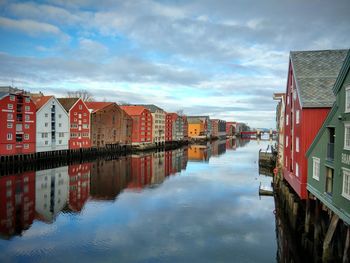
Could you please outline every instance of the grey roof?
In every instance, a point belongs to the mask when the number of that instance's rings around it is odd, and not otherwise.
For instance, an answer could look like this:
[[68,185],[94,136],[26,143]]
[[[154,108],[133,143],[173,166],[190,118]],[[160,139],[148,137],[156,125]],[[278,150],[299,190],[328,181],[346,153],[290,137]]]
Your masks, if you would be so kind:
[[298,94],[302,107],[310,108],[321,107],[332,107],[335,100],[335,97],[332,91],[333,86],[345,59],[348,50],[322,50],[318,51],[294,51],[290,52],[290,57],[296,83]]
[[153,113],[157,111],[157,110],[164,111],[163,109],[153,104],[139,104],[135,106],[142,106],[146,108],[151,112]]

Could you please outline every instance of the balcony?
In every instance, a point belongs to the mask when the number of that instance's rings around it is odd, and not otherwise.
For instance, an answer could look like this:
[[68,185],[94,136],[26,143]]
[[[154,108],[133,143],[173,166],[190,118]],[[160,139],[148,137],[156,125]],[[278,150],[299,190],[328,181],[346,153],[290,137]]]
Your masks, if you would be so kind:
[[327,160],[333,162],[334,160],[334,143],[328,143],[327,146]]

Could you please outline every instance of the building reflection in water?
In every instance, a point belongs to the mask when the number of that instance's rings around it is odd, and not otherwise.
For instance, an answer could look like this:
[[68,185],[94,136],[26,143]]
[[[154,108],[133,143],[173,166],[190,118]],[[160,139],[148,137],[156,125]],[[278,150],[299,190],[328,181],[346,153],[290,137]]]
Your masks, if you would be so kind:
[[[161,184],[167,176],[175,174],[186,168],[190,150],[184,148],[164,152],[142,153],[110,160],[98,160],[88,163],[73,164],[56,168],[0,177],[0,234],[2,238],[8,239],[15,235],[20,235],[22,231],[28,229],[35,219],[48,223],[53,223],[61,211],[78,213],[83,210],[84,206],[89,199],[96,200],[114,200],[125,189],[140,190],[145,187],[156,186]],[[210,153],[208,146],[205,153]],[[208,160],[210,155],[205,157]]]
[[225,153],[226,151],[226,140],[218,140],[214,141],[211,145],[211,150],[212,156],[219,156]]
[[122,157],[117,159],[111,160],[98,160],[92,163],[91,175],[90,194],[91,198],[97,200],[113,200],[120,194],[123,189],[125,189],[131,180],[131,157]]
[[193,145],[189,146],[188,153],[188,160],[191,161],[208,162],[211,156],[211,149],[210,145],[206,144],[199,144],[197,145]]
[[37,171],[36,174],[36,178],[35,187],[36,191],[35,196],[36,203],[35,204],[36,218],[42,221],[50,223],[53,222],[56,216],[66,205],[68,201],[69,193],[69,185],[68,166],[61,167],[52,169]]
[[69,184],[69,196],[68,207],[70,211],[79,212],[82,210],[84,205],[88,199],[90,194],[90,177],[91,163],[84,163],[80,164],[76,164],[68,166]]
[[8,239],[15,235],[20,235],[22,231],[28,229],[32,223],[35,217],[35,172],[27,172],[25,173],[0,177],[0,234],[2,239]]
[[236,150],[237,146],[236,142],[238,141],[235,139],[227,139],[226,142],[226,150]]

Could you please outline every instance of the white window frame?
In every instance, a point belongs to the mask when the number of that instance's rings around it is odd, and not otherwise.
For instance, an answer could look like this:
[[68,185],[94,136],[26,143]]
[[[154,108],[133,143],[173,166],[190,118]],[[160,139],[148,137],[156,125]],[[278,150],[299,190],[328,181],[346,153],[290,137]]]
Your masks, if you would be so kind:
[[28,97],[26,97],[25,100],[26,103],[29,103],[30,102],[30,98]]
[[286,136],[286,146],[285,146],[287,149],[288,145],[288,136]]
[[8,122],[7,124],[7,128],[13,128],[13,123],[12,122]]
[[25,111],[28,112],[30,111],[30,106],[25,106]]
[[[350,129],[350,124],[349,122],[347,123],[344,122],[344,149],[346,150],[350,150],[350,132],[348,135],[347,131],[347,127],[348,128]],[[347,145],[346,146],[347,138],[348,137],[349,137],[349,141],[348,139],[349,144]]]
[[295,174],[298,178],[299,176],[299,167],[298,163],[295,163]]
[[286,126],[290,125],[289,124],[289,114],[287,114],[286,117]]
[[297,94],[295,90],[293,92],[293,100],[295,101],[296,100],[296,96]]
[[7,106],[9,110],[12,110],[13,108],[13,104],[9,103]]
[[295,141],[296,145],[296,152],[299,152],[299,146],[300,142],[299,137],[296,137],[296,143]]
[[10,101],[15,101],[15,96],[14,95],[10,95]]
[[[350,86],[349,86],[345,88],[345,113],[349,113],[350,111],[350,102],[348,102],[348,92],[350,97]],[[349,108],[348,106],[349,104]]]
[[[313,164],[312,167],[313,167],[312,178],[318,181],[319,181],[320,173],[320,159],[316,157],[312,157]],[[316,169],[317,166],[317,171]]]
[[12,150],[12,144],[7,144],[6,147],[7,150]]
[[24,138],[25,140],[29,140],[29,134],[24,134]]
[[[342,168],[343,172],[342,173],[343,178],[342,187],[342,196],[347,199],[350,200],[350,170],[346,168]],[[347,193],[346,190],[346,182],[347,184]]]
[[296,112],[296,124],[299,124],[300,122],[300,112],[298,109]]
[[13,139],[13,137],[12,133],[8,133],[7,136],[7,140],[9,141]]

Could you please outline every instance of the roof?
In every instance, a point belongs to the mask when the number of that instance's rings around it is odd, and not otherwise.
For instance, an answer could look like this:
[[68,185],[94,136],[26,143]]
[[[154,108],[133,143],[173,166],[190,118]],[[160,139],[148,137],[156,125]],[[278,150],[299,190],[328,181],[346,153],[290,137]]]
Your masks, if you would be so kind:
[[164,111],[163,109],[153,104],[142,104],[138,105],[134,105],[137,106],[142,106],[146,108],[151,112],[153,113],[157,111],[157,110]]
[[202,122],[203,121],[198,118],[189,118],[191,119],[188,118],[187,120],[188,124],[201,124]]
[[80,98],[59,98],[57,99],[66,111],[69,112],[72,107],[79,99]]
[[96,112],[104,108],[113,104],[116,104],[113,102],[85,102],[86,105],[88,109],[92,110],[92,113]]
[[349,73],[350,67],[350,50],[349,50],[345,59],[345,61],[335,83],[334,88],[333,86],[333,91],[334,95],[338,95],[337,94],[340,90],[346,78],[348,73]]
[[120,106],[128,115],[132,116],[141,115],[144,110],[146,110],[146,108],[142,106],[136,106],[122,105],[124,106]]
[[348,50],[320,50],[316,51],[291,51],[290,54],[291,63],[293,70],[298,94],[300,101],[302,107],[310,108],[323,107],[331,107],[335,99],[332,89],[338,74],[343,63]]
[[38,110],[46,104],[53,96],[43,96],[39,97],[35,96],[36,97],[31,97],[31,98],[34,103],[36,107],[36,110]]

